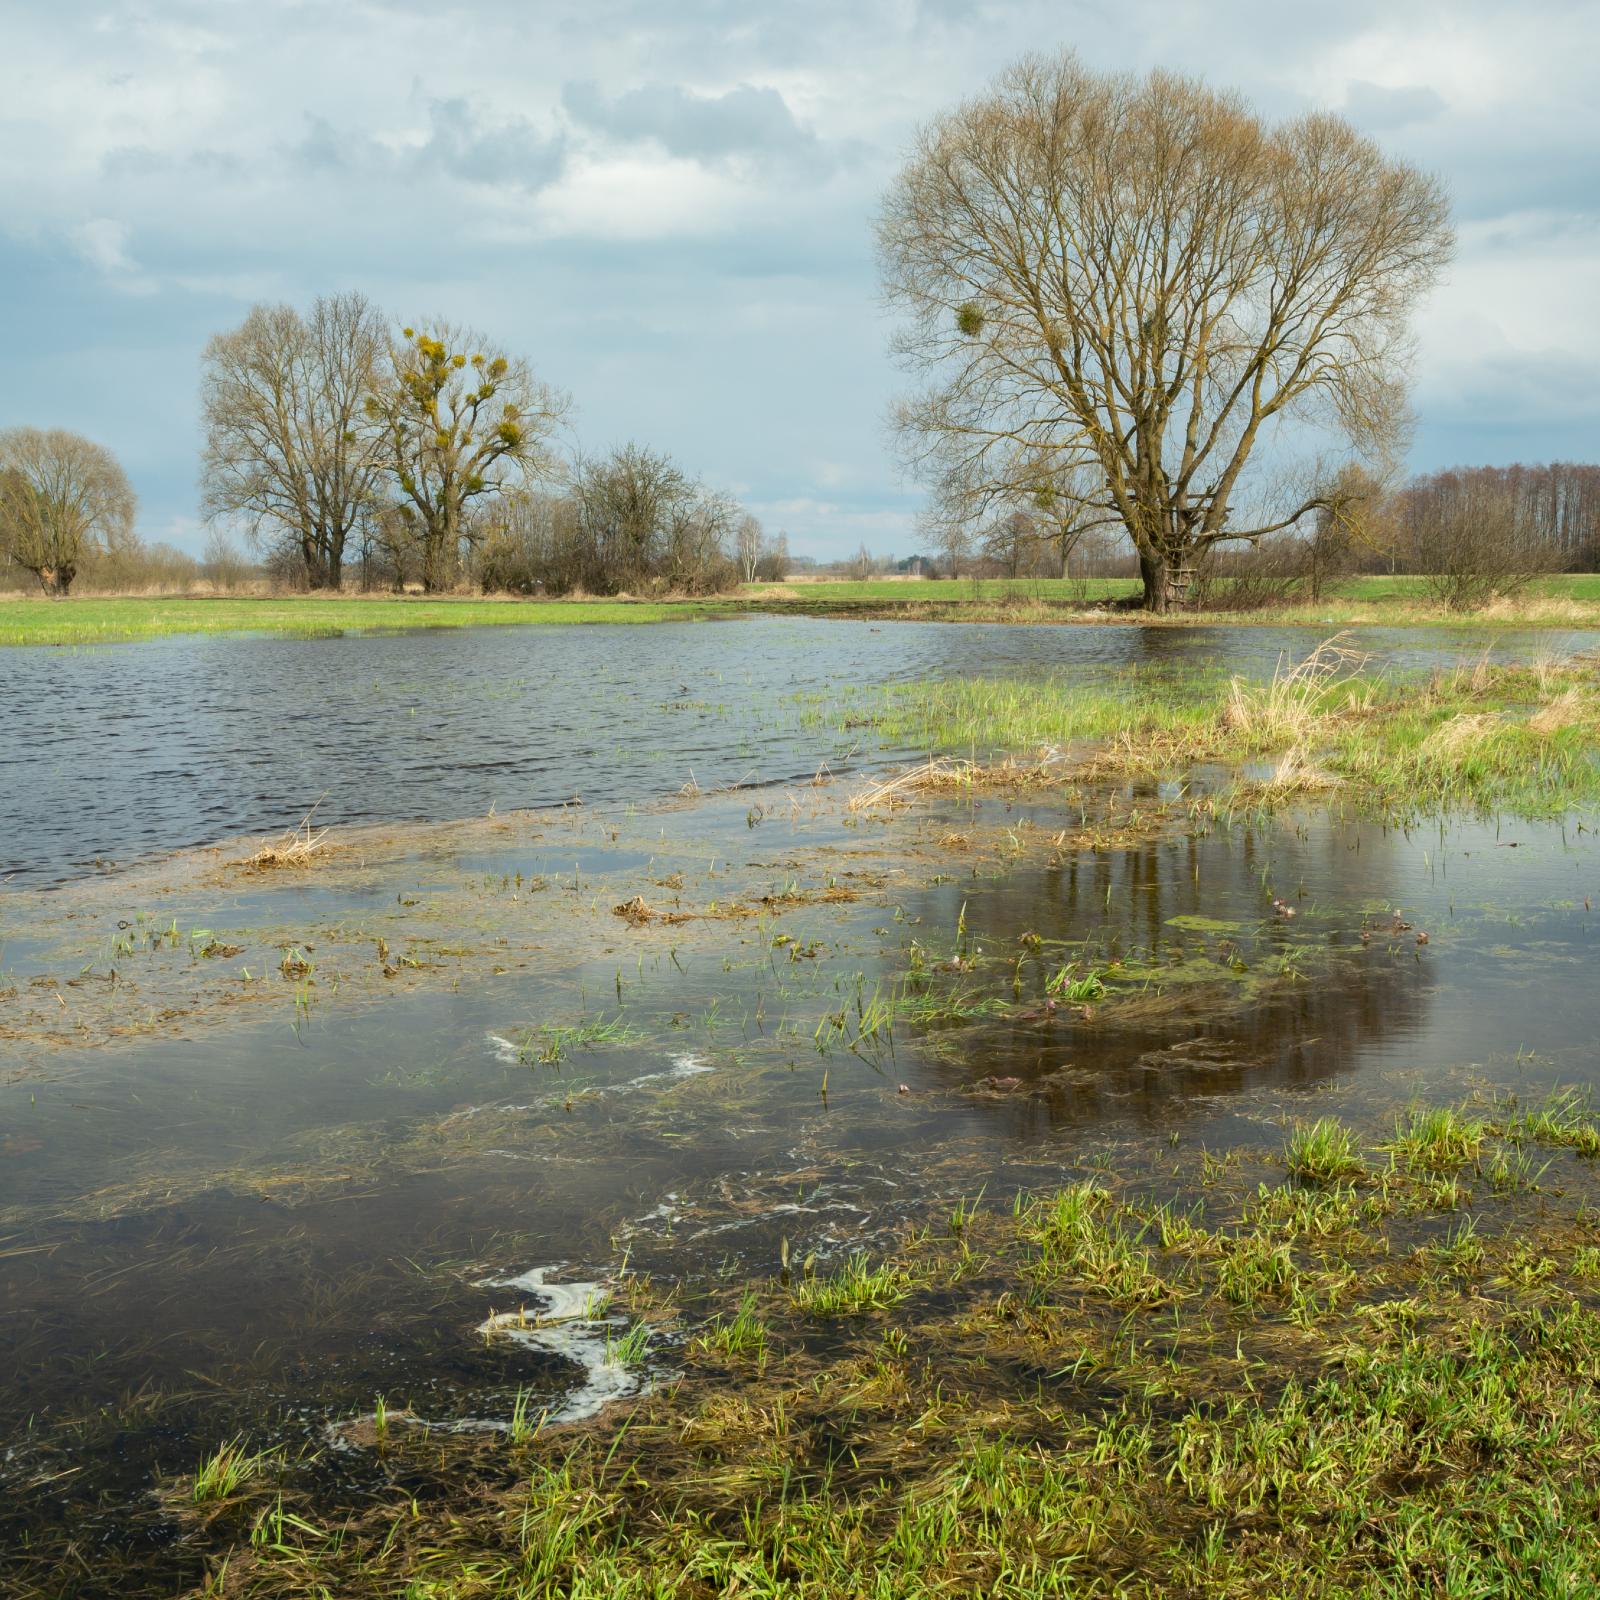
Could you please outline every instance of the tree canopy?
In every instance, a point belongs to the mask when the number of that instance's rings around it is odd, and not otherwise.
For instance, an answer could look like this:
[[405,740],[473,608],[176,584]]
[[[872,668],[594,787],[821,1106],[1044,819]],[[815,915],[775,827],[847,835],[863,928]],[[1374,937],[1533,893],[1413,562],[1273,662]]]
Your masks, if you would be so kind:
[[1120,527],[1138,550],[1149,609],[1177,604],[1196,559],[1219,540],[1262,538],[1319,510],[1338,475],[1325,466],[1275,483],[1259,461],[1264,438],[1302,433],[1371,459],[1386,458],[1404,432],[1408,315],[1448,260],[1453,243],[1444,188],[1433,178],[1390,158],[1338,116],[1317,112],[1269,126],[1237,96],[1164,71],[1141,78],[1092,73],[1069,53],[1023,58],[979,96],[924,127],[885,199],[877,233],[886,295],[906,317],[896,350],[923,383],[896,413],[909,458],[946,505],[977,516],[1007,502],[1045,509],[1060,525]]
[[0,555],[34,575],[49,594],[66,595],[82,561],[92,554],[111,553],[134,542],[135,495],[120,464],[107,448],[68,430],[21,427],[0,432]]

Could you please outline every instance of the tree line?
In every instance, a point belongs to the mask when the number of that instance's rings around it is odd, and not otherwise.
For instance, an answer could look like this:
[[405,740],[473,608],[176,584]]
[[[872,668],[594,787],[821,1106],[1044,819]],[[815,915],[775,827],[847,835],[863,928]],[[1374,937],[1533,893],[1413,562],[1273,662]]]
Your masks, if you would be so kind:
[[[1192,605],[1206,585],[1308,560],[1312,581],[1368,549],[1436,576],[1452,604],[1541,567],[1595,562],[1593,481],[1578,467],[1460,469],[1390,489],[1407,444],[1410,321],[1454,253],[1449,199],[1441,180],[1393,157],[1337,114],[1319,110],[1272,123],[1235,95],[1174,72],[1094,73],[1068,51],[1023,57],[977,95],[921,128],[878,213],[877,242],[883,291],[901,317],[893,348],[917,381],[894,414],[905,465],[930,488],[926,534],[949,551],[980,538],[991,561],[1016,569],[1108,549],[1131,550],[1147,610]],[[705,589],[776,567],[779,553],[739,509],[643,446],[571,460],[558,448],[570,402],[519,359],[448,323],[396,330],[358,294],[319,299],[309,313],[263,305],[205,350],[203,499],[213,525],[241,527],[273,566],[312,587],[338,587],[352,553],[370,575],[438,591],[468,576],[540,590]],[[112,462],[83,441],[19,431],[0,454],[0,517],[11,556],[59,591],[72,581],[74,539],[110,549],[131,529],[131,495]],[[85,492],[51,499],[69,455]]]
[[[273,578],[292,587],[338,591],[353,560],[363,583],[441,592],[467,582],[520,592],[710,592],[766,574],[780,576],[787,548],[729,496],[710,490],[661,452],[630,443],[598,456],[569,456],[558,447],[571,402],[517,357],[464,328],[444,322],[395,329],[363,295],[320,296],[305,314],[288,305],[255,305],[238,328],[213,336],[202,355],[201,505],[213,532],[205,565],[234,568],[224,530],[241,532]],[[14,429],[0,434],[0,555],[56,595],[66,594],[85,560],[105,569],[131,564],[136,500],[121,467],[104,447],[69,432]]]
[[[1364,573],[1418,576],[1438,600],[1463,609],[1515,591],[1540,574],[1600,571],[1600,464],[1570,462],[1457,467],[1419,474],[1392,486],[1352,467],[1323,491],[1325,505],[1304,525],[1234,547],[1213,546],[1196,561],[1191,602],[1235,609],[1243,603],[1284,603],[1303,592],[1313,598],[1333,579]],[[1138,577],[1139,555],[1119,530],[1064,526],[1046,510],[1018,506],[979,526],[935,520],[932,531],[942,573],[997,578]]]
[[242,527],[273,564],[314,588],[339,588],[349,556],[359,559],[363,577],[438,593],[472,579],[485,588],[527,592],[703,592],[723,588],[776,552],[751,514],[688,475],[663,453],[630,443],[597,457],[566,455],[558,446],[571,402],[521,360],[466,329],[447,323],[395,330],[361,295],[320,297],[305,317],[289,306],[256,306],[238,329],[213,337],[203,357],[203,504],[210,520]]

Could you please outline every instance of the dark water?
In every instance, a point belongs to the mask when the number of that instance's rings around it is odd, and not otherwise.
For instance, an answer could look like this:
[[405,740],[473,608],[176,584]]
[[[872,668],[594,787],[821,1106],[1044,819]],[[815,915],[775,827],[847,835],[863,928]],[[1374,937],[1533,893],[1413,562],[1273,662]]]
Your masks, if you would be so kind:
[[[886,876],[860,900],[681,930],[551,939],[542,965],[346,1006],[331,994],[302,1016],[287,986],[266,1020],[36,1061],[11,1048],[0,1082],[0,1563],[24,1593],[167,1595],[199,1580],[206,1554],[151,1494],[229,1437],[321,1452],[311,1472],[334,1521],[383,1486],[383,1470],[344,1427],[384,1400],[439,1428],[504,1428],[520,1390],[559,1418],[636,1381],[597,1360],[618,1312],[521,1340],[482,1330],[491,1312],[548,1305],[538,1277],[603,1286],[623,1266],[687,1290],[685,1323],[656,1337],[652,1369],[670,1373],[692,1328],[692,1284],[773,1274],[784,1243],[823,1262],[884,1245],[906,1221],[984,1190],[995,1203],[1081,1175],[1092,1151],[1279,1149],[1286,1119],[1335,1112],[1375,1139],[1405,1101],[1596,1082],[1598,848],[1579,827],[1460,820],[1406,833],[1315,805],[1252,824],[1181,827],[1127,848],[1048,851],[1037,842],[1076,822],[1051,801],[932,801],[892,831],[830,810],[756,818],[740,795],[626,819],[618,801],[675,790],[691,765],[699,782],[808,775],[830,749],[781,710],[791,690],[958,671],[1172,662],[1266,671],[1310,636],[763,622],[709,626],[302,641],[190,640],[91,654],[7,654],[6,752],[17,860],[38,881],[60,876],[82,847],[119,856],[293,820],[302,795],[327,788],[334,818],[466,814],[600,790],[614,825],[518,847],[449,847],[344,892],[312,880],[181,891],[159,908],[182,927],[377,927],[397,897],[457,890],[473,903],[467,938],[493,939],[528,912],[492,887],[517,872],[603,910],[692,858],[727,864],[685,888],[691,902],[880,864]],[[929,994],[973,1003],[848,1047],[863,1004],[923,968]],[[1049,976],[1071,960],[1106,971],[1122,994],[1096,1018],[1043,1014]],[[543,1064],[513,1049],[525,1031],[599,1016],[626,1023],[626,1037]],[[66,707],[47,742],[36,703],[13,717],[15,675],[49,671]],[[1415,666],[1450,656],[1456,640],[1409,634],[1363,641]],[[21,926],[0,963],[24,991],[50,940]],[[954,843],[994,824],[1032,842],[1012,859]],[[62,1529],[85,1559],[43,1578]],[[67,726],[99,728],[99,756],[67,741]],[[168,700],[145,705],[160,663]]]
[[[0,649],[0,790],[5,796],[0,878],[18,884],[59,881],[99,865],[291,826],[320,795],[319,820],[331,823],[452,818],[569,801],[651,801],[694,780],[700,785],[795,780],[843,757],[851,742],[800,724],[789,698],[800,693],[940,676],[1080,668],[1086,673],[1190,665],[1269,675],[1282,653],[1301,657],[1329,631],[1315,628],[1153,629],[1125,626],[886,624],[758,617],[715,623],[479,629],[307,639],[190,636],[90,650]],[[1356,642],[1397,667],[1422,667],[1482,652],[1483,635],[1435,630],[1364,630]],[[1596,644],[1600,636],[1495,635],[1500,657]]]

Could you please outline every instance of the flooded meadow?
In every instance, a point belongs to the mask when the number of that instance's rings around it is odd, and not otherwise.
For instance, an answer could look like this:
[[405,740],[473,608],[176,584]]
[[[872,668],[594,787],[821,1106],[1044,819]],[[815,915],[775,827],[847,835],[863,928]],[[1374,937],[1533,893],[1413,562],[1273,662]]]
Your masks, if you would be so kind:
[[[966,1462],[963,1495],[986,1450],[1046,1446],[1066,1460],[1091,1422],[1102,1460],[1083,1481],[1114,1501],[1116,1460],[1182,1462],[1183,1503],[1150,1510],[1186,1561],[1222,1561],[1221,1491],[1192,1454],[1106,1453],[1105,1428],[1157,1387],[1142,1336],[1205,1327],[1208,1418],[1244,1368],[1218,1377],[1221,1352],[1252,1350],[1251,1381],[1277,1402],[1316,1367],[1296,1341],[1324,1316],[1354,1317],[1365,1279],[1388,1310],[1362,1312],[1371,1330],[1427,1299],[1400,1262],[1440,1263],[1516,1314],[1556,1288],[1591,1315],[1598,985],[1593,982],[1600,854],[1587,816],[1375,803],[1349,782],[1267,793],[1252,772],[1210,760],[1163,772],[1098,763],[1092,750],[1020,751],[1019,769],[981,766],[995,751],[933,749],[862,712],[862,694],[929,679],[1099,684],[1235,673],[1263,683],[1316,632],[764,621],[324,640],[178,639],[74,654],[13,650],[0,659],[9,819],[0,899],[0,1591],[17,1595],[588,1593],[576,1578],[586,1540],[622,1504],[665,1540],[689,1504],[726,1546],[778,1564],[744,1592],[815,1592],[816,1572],[784,1569],[754,1507],[905,1481],[921,1516],[932,1501],[912,1455]],[[1358,637],[1366,672],[1402,682],[1472,662],[1482,647],[1447,632]],[[1030,1504],[1028,1546],[1082,1561],[1083,1593],[1117,1580],[1116,1559]],[[265,864],[257,851],[321,797],[326,842],[306,862]],[[871,796],[873,780],[933,755],[978,756],[937,780]],[[1505,662],[1594,648],[1586,637],[1495,643]],[[1122,1528],[1123,1574],[1161,1569],[1149,1529]],[[725,1592],[734,1567],[695,1566],[680,1540],[682,1591]],[[948,1591],[1004,1590],[999,1566],[944,1571]],[[835,1592],[894,1530],[859,1525]],[[605,1464],[628,1454],[633,1478],[600,1494]],[[1198,1402],[1144,1415],[1176,1426]]]

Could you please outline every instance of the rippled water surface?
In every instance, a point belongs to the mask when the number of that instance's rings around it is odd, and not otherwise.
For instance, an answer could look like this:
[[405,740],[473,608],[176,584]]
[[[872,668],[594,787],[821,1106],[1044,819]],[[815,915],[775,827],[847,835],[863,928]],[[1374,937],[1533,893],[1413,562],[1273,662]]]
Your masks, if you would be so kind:
[[[851,741],[799,723],[786,703],[798,692],[943,676],[1081,668],[1085,673],[1188,665],[1269,674],[1282,653],[1305,654],[1326,629],[911,624],[752,617],[713,623],[472,629],[306,639],[188,636],[88,650],[0,649],[0,790],[7,796],[0,873],[17,883],[58,880],[96,865],[291,826],[321,794],[323,822],[443,819],[568,801],[649,801],[684,785],[800,779],[849,753]],[[1380,660],[1416,668],[1482,651],[1483,635],[1436,630],[1365,630],[1356,639]],[[1497,635],[1493,647],[1502,656],[1598,643],[1600,636]]]

